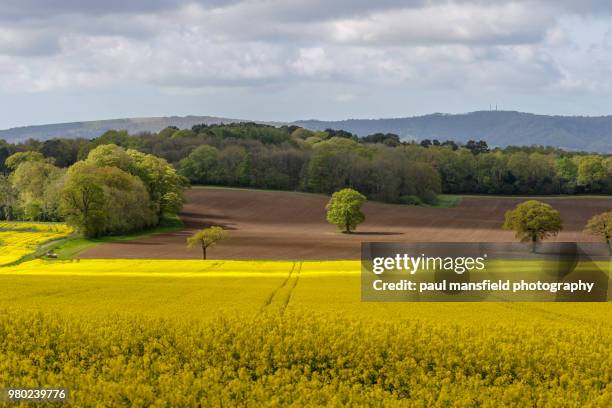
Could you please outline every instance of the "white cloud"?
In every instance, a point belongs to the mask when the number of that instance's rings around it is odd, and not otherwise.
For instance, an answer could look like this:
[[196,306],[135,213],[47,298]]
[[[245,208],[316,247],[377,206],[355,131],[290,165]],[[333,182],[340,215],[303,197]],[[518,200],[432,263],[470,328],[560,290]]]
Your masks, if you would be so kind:
[[128,82],[168,89],[222,87],[291,87],[311,81],[372,86],[402,86],[412,89],[442,90],[446,88],[479,87],[490,89],[545,91],[550,89],[592,92],[612,91],[612,77],[608,71],[612,55],[607,30],[588,30],[581,41],[575,41],[585,20],[596,21],[599,27],[610,27],[610,3],[601,1],[588,2],[597,15],[588,15],[588,8],[577,6],[575,2],[535,1],[494,2],[478,1],[333,1],[281,0],[232,1],[177,1],[165,0],[124,2],[116,0],[110,2],[59,0],[10,0],[0,12],[0,86],[4,91],[46,92],[57,89],[100,88],[108,89]]
[[486,7],[471,5],[448,4],[418,9],[389,10],[362,17],[335,21],[333,25],[332,39],[338,42],[379,45],[444,44],[477,44],[481,45],[527,43],[539,42],[545,34],[544,28],[550,25],[552,18],[524,4],[512,3]]

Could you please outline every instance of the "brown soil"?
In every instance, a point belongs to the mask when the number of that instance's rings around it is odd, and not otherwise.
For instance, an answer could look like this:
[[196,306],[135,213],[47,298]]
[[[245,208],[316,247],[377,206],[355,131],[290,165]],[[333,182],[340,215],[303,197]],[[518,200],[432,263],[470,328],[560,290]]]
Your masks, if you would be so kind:
[[[363,207],[367,219],[353,234],[340,234],[325,219],[325,206],[329,197],[310,194],[199,187],[186,192],[187,201],[181,216],[185,226],[182,231],[157,235],[138,240],[103,244],[89,249],[80,255],[81,258],[131,258],[198,259],[202,256],[200,250],[186,248],[186,238],[196,230],[212,225],[218,225],[230,231],[230,239],[208,250],[208,259],[359,259],[361,241],[432,242],[493,242],[514,241],[513,233],[501,230],[504,212],[525,199],[519,198],[464,198],[459,207],[447,209],[392,205],[370,202]],[[612,198],[560,198],[542,199],[560,211],[564,222],[564,230],[553,240],[562,241],[596,241],[595,237],[586,235],[581,232],[587,220],[595,214],[612,209]]]

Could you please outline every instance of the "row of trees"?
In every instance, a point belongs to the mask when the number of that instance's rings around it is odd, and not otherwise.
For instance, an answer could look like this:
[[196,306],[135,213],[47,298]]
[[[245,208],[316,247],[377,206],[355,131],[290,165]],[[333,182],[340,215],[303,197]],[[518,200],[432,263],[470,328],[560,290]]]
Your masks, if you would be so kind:
[[[530,243],[533,251],[535,252],[537,243],[545,239],[558,234],[563,228],[563,223],[560,213],[549,204],[536,200],[527,200],[506,212],[502,229],[514,231],[517,239],[522,242]],[[326,207],[327,213],[326,217],[328,222],[336,226],[342,233],[349,233],[355,230],[359,224],[365,221],[365,216],[361,210],[362,205],[367,201],[366,197],[356,190],[346,188],[334,193]],[[585,227],[583,232],[600,237],[607,245],[612,256],[612,211],[608,211],[591,217]]]
[[103,144],[91,150],[85,159],[63,168],[56,166],[51,159],[36,151],[16,152],[3,161],[10,173],[0,176],[0,218],[43,221],[55,221],[64,220],[88,237],[121,234],[158,225],[165,216],[175,216],[183,204],[183,192],[188,183],[166,160],[131,149],[125,149],[113,144]]
[[[552,236],[557,235],[563,228],[563,222],[560,213],[549,204],[534,200],[529,200],[519,204],[512,210],[506,211],[503,229],[514,231],[517,239],[522,242],[526,242],[531,244],[533,253],[536,249],[537,243]],[[612,211],[609,211],[593,216],[587,223],[584,228],[584,232],[588,234],[597,236],[607,244],[610,255],[612,255]]]
[[93,140],[56,139],[43,142],[29,141],[15,146],[0,141],[0,161],[16,152],[33,151],[40,153],[59,167],[66,167],[87,158],[91,151],[102,145],[111,144],[164,158],[193,183],[289,190],[299,190],[330,194],[345,187],[357,189],[370,199],[398,203],[434,203],[439,192],[473,194],[612,194],[612,156],[580,153],[540,147],[490,149],[484,141],[471,141],[463,145],[450,141],[425,140],[418,144],[402,142],[397,135],[378,133],[360,138],[345,131],[328,130],[315,132],[299,127],[276,127],[244,123],[226,125],[198,125],[190,129],[167,128],[157,133],[130,135],[124,131],[110,131]]

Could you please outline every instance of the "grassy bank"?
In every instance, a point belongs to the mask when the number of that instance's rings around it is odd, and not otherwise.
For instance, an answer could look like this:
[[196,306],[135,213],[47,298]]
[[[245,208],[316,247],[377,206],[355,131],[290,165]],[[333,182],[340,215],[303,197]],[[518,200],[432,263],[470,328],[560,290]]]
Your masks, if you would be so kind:
[[94,246],[104,243],[127,241],[145,238],[153,235],[181,230],[183,226],[182,222],[177,216],[163,218],[159,225],[153,228],[148,229],[120,236],[112,236],[97,238],[85,238],[79,235],[74,235],[63,240],[46,245],[41,246],[38,251],[28,259],[39,257],[45,258],[45,254],[51,252],[55,254],[59,260],[65,260],[73,258],[83,251]]

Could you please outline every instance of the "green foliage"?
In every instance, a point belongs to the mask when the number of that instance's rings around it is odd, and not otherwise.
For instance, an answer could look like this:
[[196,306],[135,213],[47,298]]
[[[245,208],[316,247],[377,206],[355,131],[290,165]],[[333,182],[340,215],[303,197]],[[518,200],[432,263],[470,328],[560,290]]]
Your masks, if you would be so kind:
[[423,198],[423,202],[430,205],[436,205],[438,202],[437,194],[433,191],[428,189],[421,194]]
[[158,135],[163,138],[169,138],[175,136],[173,135],[179,131],[179,129],[175,126],[169,126],[159,131]]
[[400,197],[399,202],[400,204],[409,205],[413,205],[417,206],[423,204],[423,202],[419,197],[412,195],[405,195]]
[[228,145],[220,150],[212,146],[202,145],[194,150],[190,155],[179,163],[179,172],[193,182],[201,184],[212,184],[234,186],[250,186],[268,189],[294,189],[299,185],[304,166],[307,159],[306,153],[294,148],[279,149],[274,147],[249,152],[243,147],[239,145]]
[[199,134],[205,134],[210,135],[216,138],[224,139],[253,140],[261,142],[265,144],[278,144],[291,141],[291,136],[287,129],[279,128],[272,126],[253,123],[233,123],[224,125],[213,125],[199,129]]
[[461,201],[461,196],[439,195],[433,195],[432,193],[431,198],[433,199],[426,203],[417,196],[413,195],[405,195],[399,198],[399,204],[408,205],[421,206],[421,205],[437,207],[438,208],[453,208],[457,206]]
[[130,136],[126,130],[109,130],[97,138],[92,141],[92,146],[94,147],[107,144],[112,144],[124,147],[128,147],[130,144]]
[[52,159],[54,164],[59,167],[68,167],[78,161],[81,152],[87,149],[89,143],[83,139],[69,140],[71,139],[51,139],[43,142],[39,149],[39,150],[47,159]]
[[131,174],[140,178],[146,187],[158,217],[167,214],[173,215],[178,213],[182,207],[183,201],[183,192],[188,184],[187,180],[178,174],[174,167],[168,164],[166,160],[157,157],[149,154],[145,154],[133,149],[129,149],[126,154],[132,159],[131,170]]
[[89,153],[86,162],[102,167],[116,167],[139,178],[143,182],[149,193],[149,197],[156,212],[160,218],[163,213],[176,214],[182,206],[182,194],[188,182],[181,176],[176,171],[167,161],[150,154],[146,154],[133,149],[126,150],[113,144],[99,146]]
[[10,176],[10,180],[12,187],[12,191],[16,194],[17,200],[14,204],[17,210],[21,212],[21,219],[33,221],[55,221],[59,219],[59,193],[63,180],[63,171],[48,162],[44,160],[28,160],[21,162]]
[[6,159],[4,163],[7,168],[11,170],[15,170],[21,164],[25,162],[29,162],[44,161],[45,157],[41,153],[33,151],[27,151],[25,152],[19,152],[15,153]]
[[299,139],[306,140],[310,137],[312,137],[314,133],[311,131],[307,129],[299,127],[291,133],[291,137]]
[[171,135],[173,136],[170,137],[179,139],[184,138],[193,138],[197,136],[195,132],[194,132],[190,129],[182,129],[177,131],[176,131]]
[[134,167],[133,158],[129,156],[125,149],[113,144],[105,144],[97,147],[89,152],[86,162],[99,167],[115,167],[127,172],[132,172]]
[[180,231],[185,227],[179,218],[175,216],[167,215],[156,226],[131,233],[115,236],[109,236],[93,238],[86,238],[78,236],[71,237],[55,244],[48,246],[43,254],[47,252],[51,252],[55,255],[54,260],[71,260],[84,251],[100,244],[122,242],[146,238],[157,234]]
[[180,174],[188,178],[193,182],[197,182],[205,184],[214,183],[218,177],[217,171],[218,165],[218,149],[212,146],[204,145],[198,147],[179,163]]
[[333,194],[326,207],[327,213],[327,221],[332,224],[337,226],[339,230],[345,233],[349,233],[356,229],[357,225],[361,223],[365,220],[365,215],[361,212],[361,208],[367,199],[364,195],[352,189],[346,188]]
[[207,255],[206,253],[208,248],[215,245],[221,241],[229,238],[228,233],[222,228],[218,226],[211,226],[213,227],[206,228],[193,234],[191,237],[187,238],[187,244],[190,248],[194,246],[201,246],[203,254],[203,259],[207,259]]
[[377,133],[366,136],[359,139],[364,143],[381,143],[390,146],[399,146],[401,143],[400,137],[396,134],[390,133],[385,134],[381,133]]
[[[121,234],[153,226],[165,215],[172,217],[181,209],[183,202],[183,192],[189,183],[166,160],[131,149],[126,150],[116,144],[100,144],[88,153],[86,160],[75,163],[67,171],[54,166],[38,152],[17,153],[6,160],[14,170],[8,179],[4,176],[0,180],[0,188],[4,193],[0,205],[0,216],[7,219],[12,218],[50,221],[64,219],[87,237]],[[123,137],[123,133],[106,133],[107,138]]]
[[[501,194],[505,195],[612,194],[612,156],[589,154],[539,146],[519,146],[491,149],[482,141],[460,145],[450,140],[442,142],[434,140],[424,145],[402,141],[393,133],[376,133],[359,138],[349,132],[338,130],[313,131],[296,126],[277,127],[252,123],[197,125],[190,129],[166,128],[157,133],[130,135],[124,131],[110,131],[91,141],[83,139],[54,139],[43,142],[31,141],[13,145],[0,141],[0,161],[9,156],[8,163],[16,168],[21,161],[40,161],[44,159],[60,167],[68,167],[80,159],[89,161],[99,166],[117,167],[143,180],[158,214],[178,208],[177,196],[181,197],[186,178],[193,183],[267,189],[298,190],[328,194],[346,187],[358,190],[370,200],[399,203],[402,196],[415,196],[428,205],[437,205],[438,194]],[[48,211],[39,200],[18,205],[10,211],[14,216],[23,217],[27,206],[30,216],[49,217]],[[161,173],[165,181],[157,182]],[[7,166],[1,166],[0,171],[7,171]],[[180,175],[172,174],[174,167]]]
[[61,210],[67,222],[89,238],[98,236],[123,234],[155,225],[158,221],[155,209],[152,207],[148,192],[140,179],[116,167],[105,166],[101,167],[85,162],[81,162],[76,164],[69,169],[61,195]]
[[11,220],[15,219],[17,217],[18,207],[18,192],[14,190],[11,182],[8,176],[0,174],[0,219]]
[[462,196],[448,195],[441,194],[436,197],[437,199],[437,203],[436,201],[435,207],[440,208],[452,208],[456,207],[461,203],[462,199]]
[[342,188],[351,185],[351,181],[357,179],[353,175],[352,169],[359,163],[363,163],[370,154],[369,150],[350,139],[340,138],[331,138],[331,139],[315,144],[312,155],[308,164],[307,181],[308,190],[315,192],[320,192],[329,194]]
[[5,162],[7,158],[11,156],[12,148],[12,146],[8,144],[5,140],[1,139],[0,140],[0,173],[4,173],[9,170]]
[[584,185],[591,191],[600,191],[605,183],[610,177],[610,173],[604,158],[600,156],[591,155],[580,158],[577,173],[577,181],[579,185]]
[[74,226],[87,237],[94,237],[100,235],[104,227],[104,220],[105,194],[102,186],[98,184],[98,181],[95,173],[97,168],[92,165],[88,165],[83,163],[74,165],[72,169],[68,171],[67,178],[62,190],[60,210],[66,221],[70,225]]
[[559,157],[556,162],[558,176],[562,178],[567,180],[571,180],[576,179],[578,172],[578,167],[576,164],[575,160],[573,160],[569,157]]
[[536,243],[549,237],[555,235],[562,230],[562,221],[559,212],[555,210],[548,204],[535,200],[528,200],[516,206],[515,209],[505,212],[505,221],[502,227],[507,230],[512,230],[516,232],[516,238],[523,242],[531,242],[534,250]]
[[599,236],[603,241],[607,243],[610,249],[612,255],[612,211],[608,211],[601,214],[597,214],[590,219],[585,227],[584,232],[593,235]]

